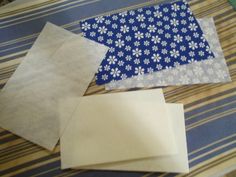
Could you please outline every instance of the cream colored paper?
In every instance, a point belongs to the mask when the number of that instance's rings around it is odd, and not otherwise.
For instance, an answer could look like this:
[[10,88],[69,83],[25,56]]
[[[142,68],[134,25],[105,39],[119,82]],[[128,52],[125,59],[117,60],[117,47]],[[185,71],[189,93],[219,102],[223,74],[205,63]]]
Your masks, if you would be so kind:
[[185,127],[184,114],[183,105],[181,104],[166,104],[167,106],[168,112],[170,115],[171,121],[174,126],[173,127],[177,145],[178,150],[179,150],[178,154],[174,155],[162,156],[150,158],[134,160],[123,162],[111,163],[98,165],[94,166],[81,167],[78,169],[88,169],[105,170],[109,170],[132,171],[136,171],[159,172],[163,172],[184,173],[188,173],[189,171],[188,158]]
[[33,46],[13,75],[9,80],[0,95],[0,126],[24,138],[52,151],[60,136],[60,131],[62,131],[71,113],[65,112],[64,120],[59,120],[59,116],[57,110],[58,104],[58,100],[70,96],[83,96],[99,65],[106,53],[108,49],[104,46],[67,31],[52,24],[48,23],[45,27]]
[[63,169],[81,166],[111,162],[150,157],[162,155],[168,155],[175,154],[179,151],[176,147],[174,136],[170,120],[169,119],[165,104],[160,104],[160,102],[164,102],[163,96],[160,92],[160,90],[150,90],[146,91],[142,91],[118,93],[84,97],[80,98],[78,105],[60,140],[61,146],[61,163]]

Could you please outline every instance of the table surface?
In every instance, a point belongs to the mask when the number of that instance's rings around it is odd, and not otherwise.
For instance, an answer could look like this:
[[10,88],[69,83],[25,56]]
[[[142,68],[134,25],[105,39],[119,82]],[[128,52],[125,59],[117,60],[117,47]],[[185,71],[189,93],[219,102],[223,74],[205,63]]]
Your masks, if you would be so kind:
[[[191,9],[192,9],[197,18],[208,17],[214,17],[218,34],[230,72],[233,81],[231,83],[221,84],[207,84],[187,86],[183,86],[167,87],[163,88],[165,96],[167,102],[176,103],[184,103],[185,107],[186,119],[194,118],[198,114],[202,114],[201,109],[212,114],[207,115],[206,113],[204,119],[186,127],[187,131],[193,126],[204,126],[206,123],[213,122],[219,119],[227,119],[227,116],[232,116],[236,117],[236,111],[235,107],[236,97],[236,13],[226,0],[194,0],[190,2]],[[83,170],[60,170],[60,158],[59,143],[56,148],[55,152],[51,153],[3,129],[0,129],[0,175],[13,176],[11,175],[26,176],[98,176],[164,176],[168,174],[154,173],[120,172],[91,171]],[[190,174],[181,176],[205,176],[215,172],[225,170],[232,164],[236,164],[236,147],[233,148],[206,159],[202,162],[192,166]],[[14,62],[0,62],[0,84],[2,88],[21,60],[17,60]],[[86,95],[107,93],[103,86],[97,86],[93,81],[86,92]],[[206,156],[213,152],[223,148],[228,144],[224,144],[216,147],[212,147],[210,151],[203,153],[198,156]],[[206,145],[201,148],[207,148],[214,144],[219,143],[220,139],[210,144]],[[229,143],[235,143],[235,134],[232,134],[230,138],[234,137]]]

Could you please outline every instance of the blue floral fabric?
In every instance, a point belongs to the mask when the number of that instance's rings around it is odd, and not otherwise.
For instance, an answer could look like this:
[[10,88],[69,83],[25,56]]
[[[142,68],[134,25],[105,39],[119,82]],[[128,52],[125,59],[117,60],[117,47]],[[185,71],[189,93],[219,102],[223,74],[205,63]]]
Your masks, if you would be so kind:
[[187,3],[183,1],[178,1],[178,2],[159,5],[132,10],[116,14],[106,16],[102,16],[82,21],[80,25],[84,36],[90,39],[111,47],[101,64],[96,75],[96,83],[100,85],[116,80],[126,79],[126,78],[146,73],[150,73],[164,69],[175,67],[181,65],[214,57],[199,25],[192,13]]

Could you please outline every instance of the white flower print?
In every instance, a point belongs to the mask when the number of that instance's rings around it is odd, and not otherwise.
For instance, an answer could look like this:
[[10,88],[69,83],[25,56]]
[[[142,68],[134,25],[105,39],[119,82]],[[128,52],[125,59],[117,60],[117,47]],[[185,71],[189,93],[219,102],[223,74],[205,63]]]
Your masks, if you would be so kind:
[[147,10],[146,13],[146,15],[151,15],[151,11],[149,10]]
[[129,55],[128,55],[124,58],[128,61],[131,61],[132,57]]
[[162,9],[164,10],[163,11],[167,13],[168,11],[169,13],[169,9],[166,7]]
[[141,23],[140,27],[142,28],[146,28],[146,24],[145,23]]
[[168,53],[167,49],[162,49],[161,53],[163,54],[167,54]]
[[161,58],[159,54],[153,54],[153,56],[151,57],[154,62],[160,62]]
[[186,13],[185,12],[181,12],[180,15],[181,17],[185,17],[186,15]]
[[96,33],[94,32],[90,32],[90,36],[92,37],[96,36]]
[[114,69],[112,68],[110,73],[114,78],[120,76],[121,71],[117,68]]
[[199,34],[196,32],[195,31],[193,35],[195,38],[199,38]]
[[107,34],[108,36],[112,36],[113,34],[113,32],[112,31],[108,31]]
[[195,55],[196,54],[192,51],[190,51],[189,54],[189,56],[194,57]]
[[120,48],[124,46],[124,41],[120,39],[117,40],[119,41],[115,41],[115,46]]
[[98,39],[99,42],[102,42],[104,40],[103,36],[99,36]]
[[164,67],[160,64],[157,64],[156,67],[159,71],[160,70]]
[[162,12],[158,11],[156,11],[155,13],[154,11],[154,16],[158,18],[161,18],[162,16]]
[[145,33],[145,37],[148,38],[152,37],[151,36],[151,34],[149,33]]
[[110,65],[112,64],[116,64],[117,59],[116,58],[115,56],[108,56],[110,57],[106,60],[108,61]]
[[126,25],[122,26],[121,25],[120,31],[124,33],[130,32],[129,31],[129,27]]
[[175,40],[178,44],[179,43],[183,41],[183,37],[178,34],[174,36],[174,42]]
[[164,16],[163,19],[164,21],[168,21],[169,19],[169,17],[168,16]]
[[138,30],[137,26],[133,26],[132,29],[133,31],[137,31]]
[[148,74],[149,73],[153,73],[154,71],[154,69],[150,67],[147,69]]
[[124,65],[124,61],[120,60],[119,62],[118,60],[118,66],[123,66]]
[[170,33],[166,33],[165,36],[167,39],[171,38],[171,34]]
[[125,49],[126,51],[130,51],[131,50],[131,46],[127,45],[126,44]]
[[137,64],[135,65],[140,64],[140,60],[136,58],[134,61],[134,64]]
[[91,25],[86,22],[82,24],[82,29],[85,31],[89,30],[91,27]]
[[127,75],[126,74],[122,74],[121,77],[122,81],[123,80],[127,79]]
[[144,15],[142,14],[137,14],[139,15],[135,18],[140,22],[142,22],[146,19]]
[[117,38],[121,38],[122,36],[122,34],[121,33],[117,33],[116,36]]
[[98,32],[101,34],[103,34],[107,32],[107,28],[104,26],[98,28]]
[[120,18],[120,23],[124,24],[126,21],[123,17],[121,20]]
[[179,55],[179,51],[175,49],[174,49],[170,51],[171,56],[175,58],[177,58]]
[[142,52],[140,49],[136,48],[135,50],[132,50],[134,56],[138,57],[141,56]]
[[130,15],[133,15],[131,16],[135,15],[135,11],[131,10],[129,11]]
[[101,23],[105,20],[103,16],[102,16],[95,18],[95,19],[97,23]]
[[202,51],[200,51],[197,53],[201,56],[204,56],[205,55],[204,51],[200,50]]
[[126,36],[125,40],[127,41],[131,41],[132,37],[131,39],[131,36]]
[[150,17],[148,19],[149,22],[153,22],[154,20],[154,18]]
[[171,12],[171,16],[175,18],[177,15],[174,11],[172,14]]
[[135,22],[133,18],[131,18],[130,20],[129,18],[129,23],[132,24]]
[[183,28],[181,29],[182,33],[186,33],[187,31],[187,29],[185,28]]
[[190,41],[192,42],[189,42],[189,48],[192,48],[190,49],[195,50],[197,47],[198,49],[197,43],[193,42],[195,41]]
[[146,40],[145,42],[144,40],[144,45],[147,46],[149,46],[150,42]]
[[175,26],[179,25],[179,21],[175,19],[171,19],[170,21],[171,25]]
[[185,39],[188,41],[192,40],[191,39],[191,36],[187,35],[186,37],[185,35]]
[[136,67],[135,70],[135,74],[141,75],[144,74],[144,67],[143,69],[140,65],[139,67]]
[[151,42],[152,40],[154,43],[155,44],[159,43],[161,39],[157,36],[152,36]]
[[204,48],[205,46],[206,45],[202,42],[200,42],[199,45],[199,47]]
[[176,43],[173,42],[170,44],[171,48],[176,48]]
[[139,41],[135,41],[134,44],[134,46],[138,47],[139,45],[140,47],[140,42]]
[[109,65],[105,65],[104,68],[105,71],[109,71],[110,70],[110,66]]
[[102,80],[104,80],[104,81],[108,79],[108,75],[107,74],[103,74],[105,75],[102,75]]
[[113,25],[112,23],[112,27],[113,29],[117,29],[118,27],[118,25],[114,23]]
[[137,38],[139,40],[143,38],[144,36],[144,34],[139,31],[136,33],[135,34],[135,38]]
[[112,39],[108,39],[107,41],[107,45],[108,43],[109,45],[113,43],[113,40]]
[[187,21],[185,20],[181,20],[181,24],[184,25],[188,24],[187,23]]
[[145,55],[149,55],[150,54],[150,50],[146,49],[145,48],[144,53]]
[[167,45],[167,42],[166,41],[162,41],[161,44],[163,47]]
[[176,32],[177,34],[178,30],[177,28],[173,28],[172,30],[175,34]]
[[106,20],[105,23],[107,25],[109,25],[111,22],[111,20]]
[[145,58],[147,59],[144,59],[144,64],[148,65],[150,63],[149,59]]
[[195,23],[190,23],[189,28],[191,31],[196,31],[197,27]]
[[172,6],[171,4],[171,9],[175,11],[181,10],[180,9],[179,5],[175,4],[173,4]]
[[115,50],[115,48],[114,47],[110,47],[109,52],[113,53]]
[[123,57],[124,56],[124,52],[120,51],[119,51],[117,55],[120,57]]
[[171,29],[170,28],[170,25],[166,25],[163,27],[167,30]]
[[113,21],[114,20],[117,20],[119,18],[117,17],[119,16],[116,15],[112,16]]
[[187,60],[187,57],[185,56],[181,56],[180,60],[181,58],[181,62],[182,60],[183,62]]
[[132,66],[128,64],[129,65],[126,65],[125,69],[128,71],[132,70]]
[[186,47],[184,46],[180,46],[180,50],[182,51],[186,51]]
[[156,52],[158,50],[158,46],[155,46],[155,44],[152,48],[152,50]]
[[168,57],[167,57],[163,60],[167,63],[170,63],[171,59]]
[[98,28],[98,24],[94,24],[93,23],[92,28],[97,29]]

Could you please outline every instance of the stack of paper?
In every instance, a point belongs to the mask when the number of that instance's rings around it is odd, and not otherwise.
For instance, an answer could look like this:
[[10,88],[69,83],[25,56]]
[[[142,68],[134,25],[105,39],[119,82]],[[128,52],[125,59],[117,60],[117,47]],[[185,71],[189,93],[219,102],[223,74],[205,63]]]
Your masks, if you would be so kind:
[[227,82],[231,80],[221,47],[219,43],[214,24],[213,19],[206,19],[196,20],[187,2],[181,0],[173,3],[169,3],[127,11],[115,14],[88,19],[81,22],[81,26],[84,36],[90,39],[111,47],[106,57],[102,62],[96,75],[97,84],[105,84],[106,90],[126,88],[178,85]]
[[71,98],[62,102],[62,105],[66,104],[77,103],[77,107],[73,114],[71,119],[61,138],[61,163],[63,169],[68,168],[90,169],[109,170],[151,171],[179,172],[184,173],[189,172],[184,120],[184,112],[182,104],[166,104],[164,100],[163,94],[160,89],[152,90],[129,92],[100,95],[83,97],[79,99]]

